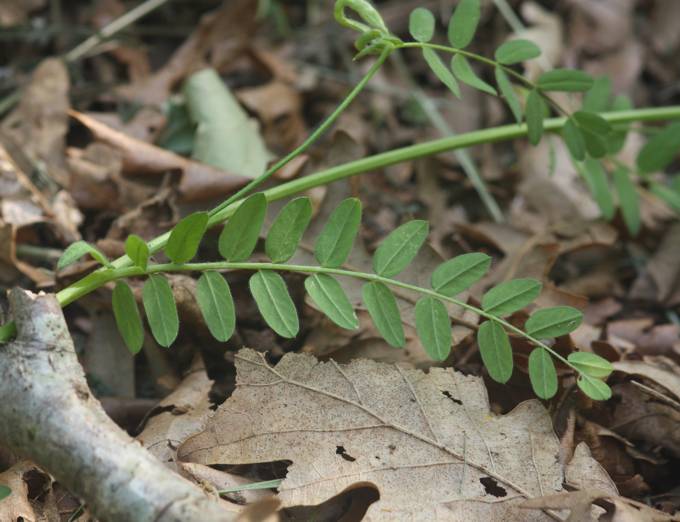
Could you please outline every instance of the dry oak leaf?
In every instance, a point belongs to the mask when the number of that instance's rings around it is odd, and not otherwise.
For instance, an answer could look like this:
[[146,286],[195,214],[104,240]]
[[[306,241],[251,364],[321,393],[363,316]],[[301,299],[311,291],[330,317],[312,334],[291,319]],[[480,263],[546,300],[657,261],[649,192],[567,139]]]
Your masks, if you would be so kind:
[[[16,463],[10,468],[0,474],[0,483],[11,490],[11,494],[0,502],[0,521],[42,522],[47,519],[42,516],[40,508],[40,502],[32,502],[33,496],[29,494],[29,482],[32,482],[34,487],[39,484],[51,484],[51,479],[30,461],[23,460]],[[45,500],[46,495],[40,495]]]
[[[563,478],[569,471],[559,465],[559,442],[554,434],[549,415],[537,400],[524,402],[507,415],[498,416],[491,413],[482,378],[461,375],[451,369],[433,368],[428,373],[362,359],[341,366],[333,361],[321,362],[309,355],[286,354],[276,366],[270,367],[261,353],[246,348],[237,354],[238,388],[208,422],[205,431],[187,440],[178,451],[179,460],[207,464],[238,464],[290,460],[287,477],[278,489],[284,507],[319,504],[357,483],[372,484],[379,490],[380,499],[370,506],[364,520],[376,521],[393,520],[537,521],[560,520],[556,513],[519,509],[524,500],[563,491]],[[588,466],[587,473],[576,473],[584,487],[598,487],[611,482],[593,458],[578,460],[580,466]]]

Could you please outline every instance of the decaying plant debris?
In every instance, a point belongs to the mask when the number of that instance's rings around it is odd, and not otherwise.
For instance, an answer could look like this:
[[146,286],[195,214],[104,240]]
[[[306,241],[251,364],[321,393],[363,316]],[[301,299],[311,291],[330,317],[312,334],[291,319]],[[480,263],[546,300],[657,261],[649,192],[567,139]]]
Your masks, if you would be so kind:
[[[0,282],[0,326],[15,320],[19,336],[0,347],[0,517],[1,521],[171,520],[679,520],[680,325],[678,124],[636,123],[619,136],[618,151],[595,162],[578,162],[579,141],[537,131],[526,84],[501,92],[497,67],[485,68],[472,55],[495,58],[506,43],[505,52],[542,52],[539,58],[507,62],[537,85],[546,70],[581,69],[594,79],[589,93],[555,92],[553,101],[568,115],[583,109],[599,114],[625,109],[624,96],[638,108],[676,107],[680,10],[673,0],[580,1],[495,0],[481,3],[476,37],[446,33],[453,8],[473,1],[376,1],[383,22],[341,27],[333,19],[333,3],[231,0],[219,3],[146,1],[138,18],[133,1],[24,2],[0,1],[0,49]],[[274,190],[359,160],[443,137],[513,124],[517,115],[527,114],[530,145],[524,137],[363,168],[360,175],[317,185],[281,201],[254,201],[253,212],[234,219],[249,244],[223,241],[216,226],[149,254],[141,245],[233,195],[310,136],[367,73],[369,84],[324,135],[274,174],[263,188]],[[131,252],[131,234],[137,263],[234,262],[251,268],[276,263],[336,270],[343,298],[319,299],[335,285],[303,271],[225,270],[218,281],[201,267],[166,276],[132,272],[124,290],[111,280],[62,310],[51,294],[70,289],[102,262]],[[432,331],[424,336],[420,287],[430,291],[432,273],[447,260],[474,253],[487,268],[441,310],[428,301]],[[514,280],[540,282],[541,294],[497,318],[507,323],[509,360],[488,360],[489,290]],[[570,328],[539,340],[554,356],[554,374],[536,386],[536,344],[526,334],[528,319],[543,309],[578,311]],[[361,227],[340,265],[317,244],[337,207],[361,204]],[[378,70],[371,69],[392,36],[425,44],[459,44],[470,53],[470,65],[458,59],[448,77],[418,47],[400,49]],[[366,281],[351,273],[395,279],[396,323],[376,321],[376,306],[367,306]],[[119,336],[121,298],[145,320]],[[407,231],[412,241],[397,242],[400,255],[381,257],[380,247],[394,230]],[[175,304],[148,308],[149,279]],[[223,290],[217,308],[233,315],[205,313],[206,291]],[[293,196],[307,197],[290,211],[284,235],[275,220]],[[584,389],[580,373],[573,354],[582,354],[596,384]],[[78,240],[88,243],[68,267],[62,262],[65,250]],[[267,314],[266,291],[289,298]],[[354,19],[363,1],[346,3],[347,17]],[[435,314],[450,327],[450,338],[436,328]],[[598,402],[599,385],[606,382],[610,400]],[[372,285],[374,301],[385,305],[385,294]],[[359,33],[361,49],[374,51],[354,61]],[[667,146],[643,152],[653,137]],[[276,245],[277,233],[299,248]],[[448,71],[450,56],[437,51]],[[585,142],[584,155],[598,152]]]

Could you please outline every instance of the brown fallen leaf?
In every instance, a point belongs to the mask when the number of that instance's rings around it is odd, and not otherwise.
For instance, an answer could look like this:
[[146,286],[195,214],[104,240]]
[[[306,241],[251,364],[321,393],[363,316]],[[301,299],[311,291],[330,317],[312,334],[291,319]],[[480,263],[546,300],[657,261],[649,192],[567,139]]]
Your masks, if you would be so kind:
[[194,32],[174,53],[165,65],[155,73],[138,81],[119,88],[117,92],[121,97],[141,105],[159,106],[166,101],[175,85],[192,72],[203,67],[208,63],[219,69],[221,64],[226,63],[243,54],[247,38],[251,36],[254,30],[256,5],[250,0],[226,0],[218,9],[203,16]]
[[574,12],[576,19],[572,25],[578,32],[574,35],[579,47],[585,47],[589,52],[594,53],[616,50],[634,34],[633,25],[634,17],[632,12],[636,4],[635,0],[601,0],[597,2],[586,0],[568,0],[568,4],[576,8]]
[[671,306],[680,303],[680,265],[677,261],[680,256],[680,223],[675,223],[667,231],[656,253],[651,257],[643,271],[634,283],[630,293],[630,298],[654,301]]
[[4,0],[0,2],[0,27],[11,27],[25,22],[30,12],[40,8],[46,4],[46,0]]
[[[148,52],[143,46],[135,46],[134,43],[126,45],[124,40],[109,40],[108,42],[111,55],[121,63],[127,67],[128,76],[132,83],[139,83],[149,76],[151,68],[149,61]],[[94,10],[91,15],[91,22],[96,30],[100,30],[125,14],[127,9],[124,3],[119,0],[102,0],[93,6]]]
[[124,172],[137,175],[152,174],[163,174],[169,171],[179,171],[183,174],[178,188],[185,201],[195,201],[208,198],[215,198],[230,193],[246,184],[250,179],[234,173],[229,173],[208,165],[191,160],[179,155],[151,144],[130,137],[100,122],[92,116],[71,110],[69,114],[92,132],[96,140],[107,144],[120,152]]
[[[613,363],[614,370],[630,375],[639,376],[647,380],[652,384],[661,387],[669,392],[673,396],[665,402],[674,401],[680,411],[680,376],[677,365],[674,365],[671,360],[663,357],[647,357],[642,361],[618,361]],[[659,395],[664,396],[659,391]]]
[[662,54],[667,54],[672,52],[680,43],[680,33],[677,29],[676,21],[680,18],[680,3],[674,0],[657,0],[654,5],[651,21],[651,37],[656,51]]
[[122,162],[119,152],[115,149],[102,143],[95,142],[89,145],[84,149],[67,149],[67,162],[71,173],[69,186],[71,194],[80,209],[109,210],[115,210],[119,208],[119,188],[116,182],[122,169]]
[[172,469],[176,469],[176,450],[180,443],[187,439],[191,435],[200,432],[211,410],[211,404],[209,400],[209,393],[213,383],[207,376],[202,364],[197,359],[192,366],[192,370],[174,391],[164,399],[150,412],[143,431],[137,436],[137,440],[162,462]]
[[302,114],[302,99],[298,90],[284,82],[275,80],[265,85],[246,89],[242,89],[237,92],[238,99],[251,111],[257,114],[264,127],[264,133],[267,143],[276,143],[282,151],[290,150],[304,139],[306,132],[306,128]]
[[662,448],[674,456],[680,456],[680,433],[677,428],[680,423],[680,409],[676,400],[667,400],[672,397],[659,393],[655,393],[653,388],[642,389],[632,382],[624,382],[613,387],[614,396],[619,398],[616,405],[611,413],[613,420],[609,428],[618,433],[629,440],[642,441],[649,447]]
[[[581,491],[565,492],[529,500],[520,505],[526,509],[550,509],[569,510],[570,514],[565,522],[594,522],[599,519],[593,518],[591,514],[592,505],[599,500],[605,500],[614,505],[613,512],[608,520],[615,522],[666,522],[677,521],[678,518],[662,512],[636,501],[594,489],[589,491]],[[601,514],[604,510],[598,507],[597,509]]]
[[88,307],[92,324],[91,330],[83,356],[83,363],[90,377],[97,383],[98,391],[103,394],[126,398],[133,398],[135,393],[135,382],[134,357],[126,347],[119,333],[113,316],[108,309],[91,305]]
[[68,128],[69,91],[70,85],[68,73],[64,62],[57,58],[48,58],[41,62],[32,74],[30,83],[24,88],[18,107],[3,121],[3,130],[13,138],[34,165],[44,165],[48,177],[65,187],[69,182],[64,155],[65,138]]
[[524,63],[528,77],[533,79],[537,77],[542,70],[553,67],[558,64],[563,53],[564,41],[564,31],[562,19],[551,10],[545,9],[536,2],[522,2],[521,14],[531,26],[517,36],[520,38],[527,39],[537,44],[542,50],[541,59],[536,61],[528,61]]
[[479,377],[465,376],[450,369],[432,368],[429,373],[361,359],[342,366],[333,361],[321,362],[308,355],[288,354],[273,368],[261,353],[246,348],[237,354],[238,387],[232,397],[222,404],[202,432],[186,441],[179,449],[180,460],[207,464],[239,464],[288,460],[293,462],[278,492],[284,507],[319,504],[359,482],[375,484],[381,498],[370,506],[364,520],[467,520],[539,521],[556,519],[554,513],[538,512],[529,516],[518,507],[522,500],[563,491],[563,473],[577,478],[580,488],[597,488],[616,493],[606,474],[588,454],[587,448],[564,470],[558,463],[559,446],[548,413],[537,400],[524,402],[506,416],[492,415],[483,382]]
[[11,494],[0,502],[0,520],[4,521],[8,521],[38,522],[44,520],[35,511],[29,497],[28,475],[35,473],[43,475],[42,471],[31,462],[25,460],[17,463],[9,469],[0,474],[0,484],[11,488]]

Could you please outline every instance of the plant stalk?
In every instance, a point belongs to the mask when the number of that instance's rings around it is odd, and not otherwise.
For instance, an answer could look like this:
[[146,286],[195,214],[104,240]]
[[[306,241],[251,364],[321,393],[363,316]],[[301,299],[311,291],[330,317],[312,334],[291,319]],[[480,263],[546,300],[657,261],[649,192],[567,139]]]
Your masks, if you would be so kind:
[[[527,135],[527,125],[511,124],[430,141],[393,150],[364,158],[279,185],[263,192],[269,201],[279,200],[319,186],[360,174],[381,169],[398,163],[471,146],[520,138]],[[664,106],[666,107],[635,109],[625,111],[609,112],[599,114],[611,124],[622,124],[636,122],[673,120],[680,119],[680,106]],[[95,287],[101,286],[109,280],[106,275],[107,269],[99,269],[57,293],[57,297],[62,306],[74,301]],[[240,204],[239,200],[230,204],[219,206],[211,212],[210,225],[216,225],[228,219]],[[545,123],[545,131],[560,132],[566,121],[566,117],[546,119]],[[150,241],[148,245],[152,253],[159,251],[166,245],[170,233],[168,232]],[[14,322],[10,322],[0,327],[0,343],[9,341],[15,334]],[[128,256],[123,256],[112,262],[114,269],[128,267],[132,264]]]
[[[145,269],[135,266],[109,270],[105,274],[105,282],[109,282],[124,278],[176,272],[193,272],[247,270],[251,271],[264,270],[308,274],[322,274],[349,277],[370,282],[377,282],[390,286],[400,288],[448,302],[475,313],[489,320],[496,322],[509,331],[524,338],[534,345],[542,348],[549,352],[553,357],[580,374],[579,370],[566,359],[549,346],[501,318],[455,298],[444,295],[432,290],[394,279],[385,277],[370,273],[354,271],[345,269],[316,266],[279,263],[255,262],[238,262],[219,261],[215,262],[177,264],[170,263],[150,265]],[[81,290],[86,293],[96,290],[102,285],[93,284]],[[66,301],[59,301],[62,306],[70,303]]]

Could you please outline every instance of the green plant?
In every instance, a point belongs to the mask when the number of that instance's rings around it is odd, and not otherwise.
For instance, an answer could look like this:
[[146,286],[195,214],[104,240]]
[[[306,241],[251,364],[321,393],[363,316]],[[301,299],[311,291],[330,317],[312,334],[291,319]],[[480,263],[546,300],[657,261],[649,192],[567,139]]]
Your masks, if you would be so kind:
[[[551,398],[558,389],[554,359],[575,371],[580,389],[593,399],[606,400],[612,393],[603,379],[613,370],[609,362],[593,354],[577,352],[564,359],[546,341],[573,331],[581,322],[580,311],[566,306],[534,311],[522,329],[503,318],[531,304],[541,291],[541,283],[530,279],[509,280],[487,291],[479,308],[454,297],[479,280],[489,268],[491,258],[481,253],[466,254],[445,262],[432,273],[431,289],[394,279],[413,259],[427,237],[428,223],[415,219],[392,232],[374,254],[372,274],[342,267],[357,235],[361,219],[361,203],[355,199],[346,200],[335,209],[315,244],[316,265],[288,264],[312,216],[308,198],[293,199],[280,212],[267,236],[264,249],[271,262],[249,262],[259,237],[268,202],[297,194],[312,187],[403,161],[457,148],[525,136],[534,144],[547,132],[559,132],[607,218],[613,216],[613,204],[601,158],[620,149],[630,122],[680,118],[680,107],[632,110],[621,99],[613,100],[605,84],[577,70],[546,71],[534,84],[511,67],[539,55],[541,50],[529,41],[517,40],[499,46],[492,60],[465,50],[475,34],[480,14],[479,0],[461,0],[450,20],[448,34],[451,47],[431,43],[436,21],[430,12],[419,7],[411,14],[410,31],[416,41],[406,43],[389,32],[378,12],[365,0],[337,0],[335,11],[337,22],[359,32],[357,58],[372,54],[378,55],[370,70],[338,107],[304,143],[234,195],[210,211],[191,214],[180,221],[173,230],[147,243],[133,235],[126,242],[126,256],[112,262],[88,243],[78,241],[66,250],[58,266],[63,267],[88,253],[103,266],[56,295],[63,306],[108,283],[114,282],[113,311],[123,338],[132,352],[141,350],[144,326],[126,277],[146,277],[141,299],[150,328],[159,345],[170,346],[178,334],[179,322],[173,295],[164,273],[198,271],[197,301],[210,331],[221,342],[230,338],[235,328],[234,305],[227,282],[219,271],[251,270],[250,290],[266,323],[282,337],[295,337],[299,329],[298,316],[280,272],[306,273],[305,289],[317,306],[341,328],[358,328],[356,313],[335,275],[363,280],[362,300],[381,335],[394,347],[404,346],[405,336],[392,288],[399,288],[420,295],[415,308],[417,334],[433,360],[445,360],[451,349],[450,317],[446,304],[455,304],[484,318],[477,335],[481,356],[491,378],[504,384],[514,371],[509,334],[523,338],[534,347],[529,359],[529,372],[534,391],[541,398]],[[327,130],[395,50],[418,48],[436,76],[457,96],[460,81],[489,94],[501,93],[518,123],[398,149],[343,165],[246,197],[256,187],[307,148]],[[644,174],[667,166],[680,146],[676,123],[652,138],[638,157],[638,172]],[[627,224],[634,233],[639,226],[637,192],[626,167],[617,162],[613,177]],[[224,261],[192,263],[206,230],[227,221],[219,237],[219,251]],[[549,94],[554,91],[587,92],[583,108],[569,115]],[[493,68],[497,89],[479,77],[470,65],[471,60]],[[653,184],[652,188],[670,202],[675,189]],[[15,326],[10,323],[0,328],[0,341],[12,337]],[[163,250],[171,263],[150,263],[153,254]],[[453,57],[449,69],[437,53],[450,53]],[[515,89],[517,85],[527,93],[524,109]],[[564,116],[546,119],[549,108]],[[354,10],[360,20],[347,17],[346,9]]]

